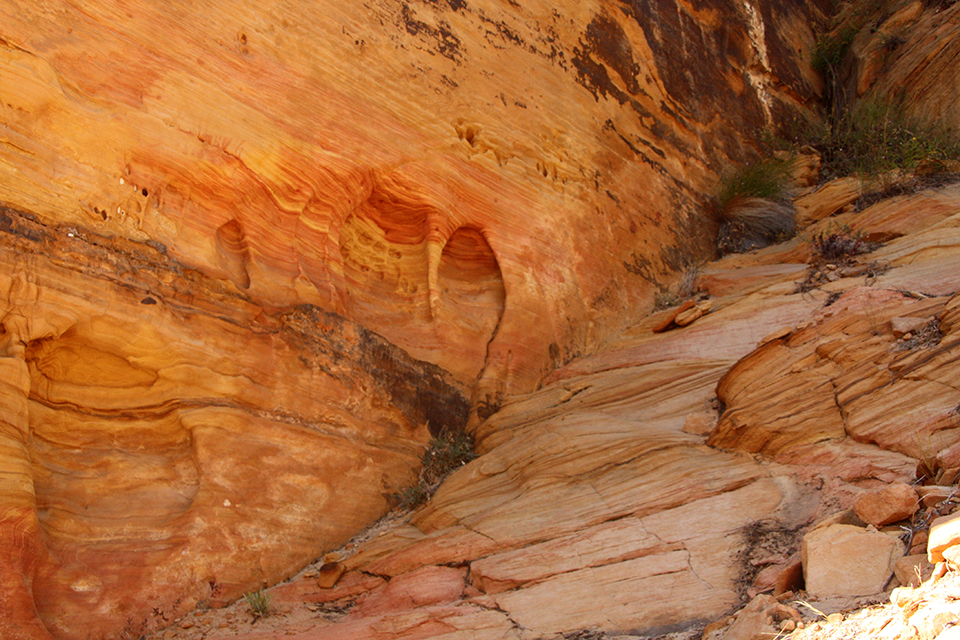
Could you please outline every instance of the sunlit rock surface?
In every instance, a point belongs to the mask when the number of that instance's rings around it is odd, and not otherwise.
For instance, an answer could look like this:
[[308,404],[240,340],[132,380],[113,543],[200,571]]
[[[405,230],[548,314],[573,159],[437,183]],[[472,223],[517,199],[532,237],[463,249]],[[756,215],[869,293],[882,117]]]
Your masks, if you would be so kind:
[[[820,292],[793,293],[810,253],[801,240],[757,256],[733,256],[704,271],[719,303],[691,326],[654,337],[655,316],[635,324],[674,275],[712,255],[716,226],[705,204],[721,173],[750,156],[760,130],[814,104],[822,89],[808,63],[827,2],[472,3],[387,1],[367,4],[230,2],[187,6],[136,2],[4,2],[0,39],[0,496],[0,629],[4,637],[86,639],[138,634],[199,603],[216,605],[287,577],[387,511],[390,494],[412,480],[429,431],[470,422],[483,456],[456,475],[406,527],[368,544],[349,565],[390,580],[336,632],[353,637],[452,633],[547,636],[583,627],[653,629],[717,616],[737,603],[739,531],[758,519],[796,528],[820,509],[809,493],[822,473],[841,503],[870,478],[904,478],[918,452],[882,391],[924,399],[922,408],[905,410],[930,438],[953,442],[950,350],[932,358],[891,354],[886,322],[903,315],[930,318],[952,345],[956,195],[949,191],[816,224],[810,233],[842,221],[892,241],[874,255],[896,268],[868,284],[843,279]],[[916,112],[952,114],[948,100],[957,6],[902,14],[895,25],[922,25],[937,38],[911,35],[870,84],[878,91],[930,89]],[[750,383],[770,355],[784,346],[795,365],[781,382],[811,390],[798,398]],[[785,402],[813,412],[816,430],[763,431]],[[784,473],[752,458],[756,452],[803,469]],[[850,348],[872,353],[871,367],[845,359]],[[790,457],[796,431],[806,448]]]
[[[960,308],[960,183],[944,189],[895,198],[815,225],[792,242],[706,264],[701,281],[708,288],[725,283],[713,298],[715,310],[688,326],[658,335],[651,330],[669,310],[649,316],[591,355],[558,370],[540,391],[512,398],[476,431],[480,456],[450,476],[427,505],[350,550],[343,590],[324,591],[309,577],[274,589],[288,618],[271,628],[304,640],[416,638],[551,638],[585,629],[648,637],[718,619],[740,603],[762,568],[784,568],[800,546],[800,534],[816,522],[854,505],[856,497],[887,482],[913,481],[919,459],[954,465],[960,436],[957,331]],[[841,223],[865,233],[899,236],[858,261],[889,266],[883,273],[842,278],[806,292],[798,290],[805,274],[794,267],[797,254],[809,251],[811,237]],[[917,338],[894,334],[893,317],[920,317],[933,329]],[[339,617],[314,614],[308,621],[296,615],[310,603],[335,601],[346,609]],[[240,606],[229,631],[250,639],[268,637],[244,626]],[[215,628],[221,618],[213,615],[202,629]]]

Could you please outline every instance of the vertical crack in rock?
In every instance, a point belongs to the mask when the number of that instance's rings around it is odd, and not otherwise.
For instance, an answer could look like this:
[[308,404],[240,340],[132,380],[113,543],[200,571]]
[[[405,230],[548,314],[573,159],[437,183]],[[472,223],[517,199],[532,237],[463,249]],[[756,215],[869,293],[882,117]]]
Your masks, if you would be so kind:
[[768,92],[767,86],[770,69],[770,64],[766,44],[766,37],[764,21],[758,9],[752,4],[752,0],[743,0],[743,7],[747,16],[749,38],[757,57],[758,65],[752,65],[747,68],[746,74],[758,97],[763,108],[766,126],[770,126],[773,122],[772,115],[772,100]]

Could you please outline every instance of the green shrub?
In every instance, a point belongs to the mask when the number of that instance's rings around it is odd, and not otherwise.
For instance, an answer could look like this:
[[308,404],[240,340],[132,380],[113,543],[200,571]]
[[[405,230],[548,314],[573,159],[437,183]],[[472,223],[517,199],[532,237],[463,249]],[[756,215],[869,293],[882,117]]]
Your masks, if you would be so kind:
[[718,248],[721,254],[744,252],[786,240],[793,236],[796,230],[795,209],[790,199],[790,181],[793,159],[772,157],[742,167],[723,180],[716,201],[716,207],[721,223],[718,235]]
[[421,458],[423,465],[423,474],[428,483],[431,484],[443,478],[457,468],[476,458],[473,440],[469,434],[462,430],[443,430],[436,438],[432,439],[430,445]]
[[877,100],[859,103],[828,132],[828,137],[821,143],[823,147],[824,163],[836,175],[858,174],[866,178],[875,178],[881,174],[896,169],[911,171],[921,162],[931,158],[945,160],[960,158],[960,146],[949,131],[931,124],[912,121],[896,106]]
[[253,618],[254,622],[259,619],[269,616],[270,602],[270,598],[268,593],[262,588],[257,591],[244,594],[244,598],[247,603]]
[[750,198],[757,198],[775,201],[783,200],[787,196],[792,160],[772,157],[745,165],[724,178],[719,191],[716,205],[721,218],[725,218],[730,210],[740,201]]
[[399,507],[403,509],[413,509],[428,501],[431,494],[429,487],[424,482],[420,482],[410,487],[404,487],[397,495]]
[[826,35],[818,39],[813,55],[812,65],[815,70],[823,74],[834,73],[843,61],[858,31],[857,27],[853,25],[848,25],[832,35]]

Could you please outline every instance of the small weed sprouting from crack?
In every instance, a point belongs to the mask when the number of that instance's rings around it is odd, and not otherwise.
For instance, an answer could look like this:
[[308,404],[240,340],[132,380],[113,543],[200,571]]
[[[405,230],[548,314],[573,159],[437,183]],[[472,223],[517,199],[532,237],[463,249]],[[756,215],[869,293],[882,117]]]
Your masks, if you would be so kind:
[[254,623],[258,620],[269,616],[270,612],[270,595],[262,588],[257,591],[244,594],[244,599],[247,603],[253,618]]
[[849,228],[844,227],[829,233],[822,232],[814,236],[811,241],[816,261],[821,262],[846,264],[852,262],[855,257],[875,250],[880,247],[879,243],[866,241],[861,233],[852,232]]
[[861,233],[851,231],[847,226],[817,233],[810,240],[813,255],[810,268],[803,281],[797,283],[797,293],[804,293],[831,281],[846,277],[864,276],[868,281],[888,270],[887,266],[875,262],[858,264],[858,257],[876,250],[882,244],[875,242],[867,241]]

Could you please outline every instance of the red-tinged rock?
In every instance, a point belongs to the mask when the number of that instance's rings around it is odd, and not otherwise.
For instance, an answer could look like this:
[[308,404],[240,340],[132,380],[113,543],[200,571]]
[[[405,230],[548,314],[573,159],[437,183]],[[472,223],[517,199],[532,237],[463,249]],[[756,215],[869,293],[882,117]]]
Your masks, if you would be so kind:
[[320,567],[317,582],[319,587],[325,589],[330,589],[334,587],[344,573],[346,569],[344,564],[340,562],[335,561],[325,563]]
[[800,558],[796,557],[797,558],[782,568],[777,577],[773,594],[776,599],[786,592],[799,592],[803,587],[803,567]]
[[927,485],[917,485],[915,489],[920,499],[921,505],[926,508],[932,507],[946,500],[957,493],[957,488],[953,486]]
[[696,302],[691,299],[685,301],[676,309],[671,311],[660,321],[651,328],[653,333],[661,333],[674,326],[676,318],[696,307]]
[[858,517],[866,523],[871,524],[878,527],[910,518],[919,508],[917,493],[913,487],[905,483],[896,482],[862,494],[857,499],[854,505],[854,510]]
[[399,612],[431,605],[451,603],[460,598],[464,591],[465,585],[464,576],[461,570],[449,567],[427,566],[396,577],[385,584],[367,593],[350,612],[350,618],[362,618],[383,615],[390,612]]
[[[272,587],[268,591],[272,609],[294,610],[305,607],[310,608],[322,603],[336,603],[340,601],[351,604],[359,596],[375,589],[387,582],[382,578],[348,571],[341,579],[335,587],[328,589],[319,587],[315,578],[304,578]],[[229,613],[227,619],[232,619]]]

